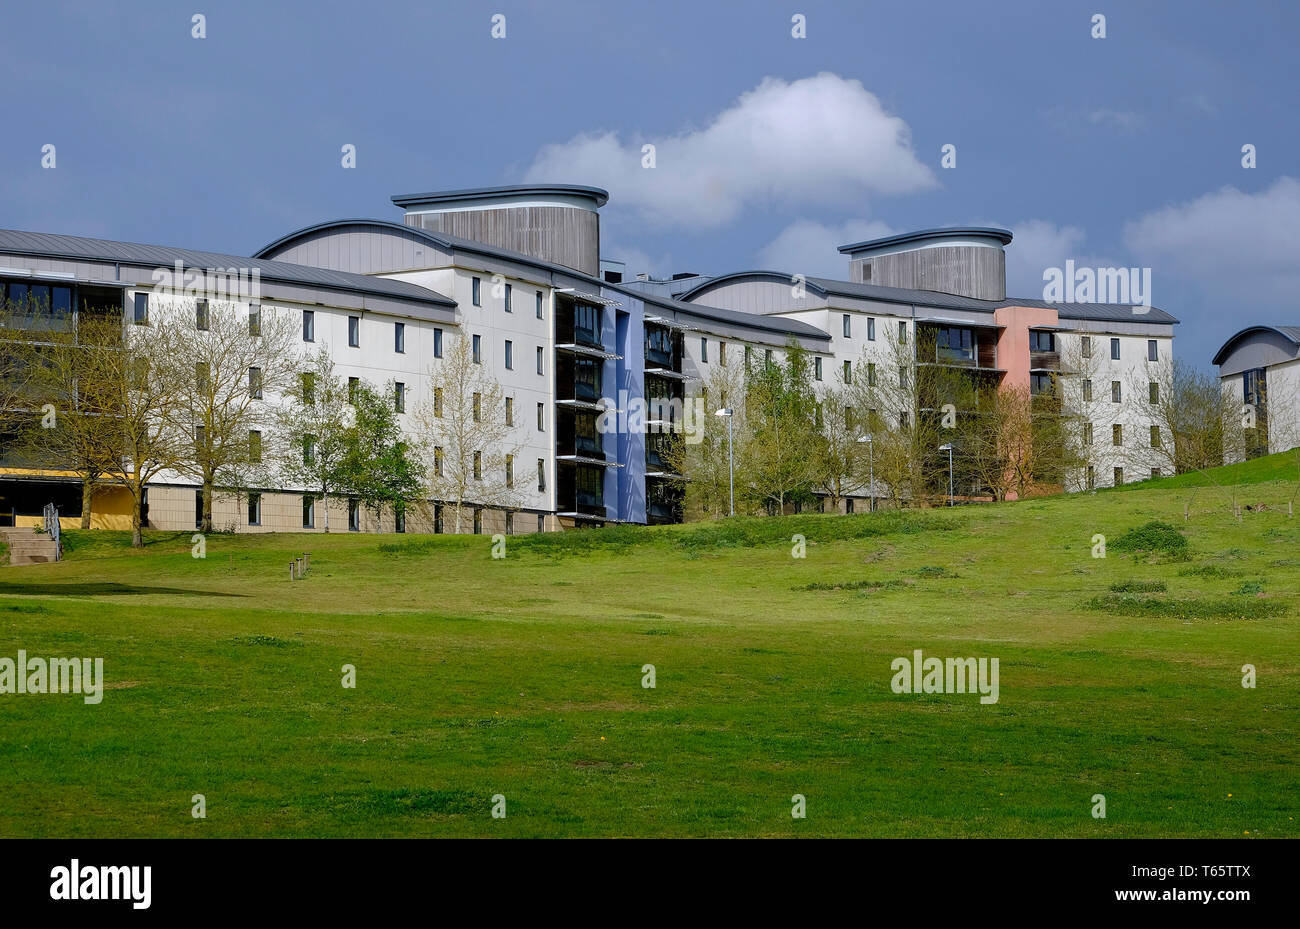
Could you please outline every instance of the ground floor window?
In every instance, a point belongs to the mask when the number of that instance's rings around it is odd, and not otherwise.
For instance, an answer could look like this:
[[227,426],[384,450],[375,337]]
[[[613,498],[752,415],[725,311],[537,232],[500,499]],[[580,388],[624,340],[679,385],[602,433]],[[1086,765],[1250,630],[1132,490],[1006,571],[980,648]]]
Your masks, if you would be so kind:
[[483,512],[481,508],[475,508],[473,512],[473,530],[474,534],[482,534],[482,514]]
[[395,533],[406,533],[406,521],[404,507],[399,505],[395,509],[394,515],[395,517]]
[[310,495],[303,495],[302,500],[302,524],[303,528],[314,528],[314,498]]
[[853,498],[846,498],[845,503],[845,510],[846,514],[853,514],[855,511],[855,504]]
[[1114,486],[1118,486],[1124,484],[1124,473],[1122,467],[1116,467],[1114,470],[1114,475],[1113,480]]
[[203,510],[203,493],[201,489],[195,490],[195,528],[202,528]]
[[251,526],[257,526],[261,524],[261,495],[257,493],[250,493],[248,497],[248,524]]
[[545,532],[545,514],[538,514],[537,519],[537,532]]
[[444,509],[442,504],[434,504],[434,533],[439,534],[444,533]]
[[348,504],[348,525],[349,531],[360,531],[360,509],[359,502],[355,499],[349,499]]
[[506,511],[505,516],[505,534],[510,535],[514,535],[514,516],[513,512]]

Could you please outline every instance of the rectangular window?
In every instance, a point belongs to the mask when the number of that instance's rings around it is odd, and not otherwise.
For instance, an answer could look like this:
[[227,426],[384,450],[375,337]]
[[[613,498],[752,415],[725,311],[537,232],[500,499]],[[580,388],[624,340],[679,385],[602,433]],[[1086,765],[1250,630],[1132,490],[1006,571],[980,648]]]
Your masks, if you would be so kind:
[[435,358],[443,358],[443,331],[440,327],[433,330],[434,342],[433,352]]
[[1123,428],[1121,424],[1114,424],[1112,427],[1112,445],[1118,447],[1123,445]]
[[1083,336],[1081,339],[1081,353],[1083,358],[1092,358],[1092,339],[1088,336]]
[[1043,331],[1031,330],[1030,335],[1030,348],[1031,352],[1052,352],[1056,351],[1056,342],[1054,333]]
[[207,300],[201,299],[196,301],[196,328],[201,331],[209,331],[209,304]]
[[545,431],[545,407],[544,403],[537,403],[537,429],[540,433]]
[[1148,361],[1158,361],[1159,357],[1158,352],[1158,344],[1156,340],[1152,339],[1147,341],[1148,357]]
[[842,317],[842,322],[843,338],[851,338],[851,315],[845,313]]
[[394,506],[394,528],[396,533],[406,533],[406,524],[405,509],[404,505],[399,503]]
[[867,337],[869,341],[874,341],[876,337],[876,322],[874,318],[867,318]]
[[202,524],[203,506],[203,491],[200,489],[195,491],[195,528],[201,528]]
[[1095,466],[1089,465],[1086,470],[1086,485],[1088,490],[1092,490],[1095,489]]
[[475,451],[473,454],[473,479],[481,482],[482,478],[481,464],[482,466],[482,455],[481,451]]
[[406,385],[402,382],[395,382],[394,387],[394,398],[395,412],[400,413],[405,413],[406,409]]
[[441,446],[434,446],[434,473],[441,477],[443,473],[443,450]]
[[513,397],[506,397],[504,400],[504,406],[505,422],[506,426],[514,426],[513,407]]
[[899,344],[907,344],[907,325],[906,321],[899,320]]
[[766,349],[764,353],[764,361],[766,366],[771,366],[773,362],[773,351],[770,349]]
[[819,355],[814,358],[814,377],[816,381],[822,381],[823,377],[822,370],[822,359]]
[[444,531],[443,504],[434,504],[434,530],[435,534],[442,534]]
[[505,533],[508,535],[514,535],[514,513],[508,510],[505,514]]
[[1159,426],[1153,424],[1150,428],[1150,447],[1155,448],[1161,448],[1161,435]]
[[305,342],[314,342],[314,310],[302,310],[302,340]]
[[869,362],[868,365],[868,387],[876,387],[876,364]]
[[358,500],[351,498],[348,501],[348,527],[349,531],[360,532],[360,505]]
[[1121,382],[1112,380],[1111,387],[1112,403],[1118,403],[1122,402],[1121,389]]
[[544,514],[537,514],[537,532],[545,532],[545,518]]
[[250,430],[248,436],[248,455],[250,463],[260,463],[262,459],[262,433],[258,430]]
[[847,385],[851,383],[851,371],[852,367],[851,362],[847,360],[842,363],[842,382]]
[[477,306],[481,306],[481,282],[479,277],[472,277],[472,305]]
[[512,286],[509,282],[505,284],[504,309],[506,313],[512,313]]
[[1152,404],[1159,404],[1159,386],[1158,382],[1149,382],[1149,402]]
[[482,518],[483,510],[480,508],[475,508],[473,512],[473,530],[474,534],[482,534]]
[[260,336],[261,330],[261,307],[257,304],[251,304],[249,308],[248,322],[249,336]]
[[899,380],[900,388],[906,389],[909,385],[908,378],[908,368],[904,366],[900,366],[899,371]]
[[434,417],[441,418],[443,414],[443,387],[434,387]]
[[1091,402],[1093,398],[1092,387],[1092,381],[1089,379],[1085,379],[1082,383],[1083,400],[1086,402]]
[[481,337],[476,334],[472,336],[472,358],[474,364],[481,364]]
[[405,353],[405,324],[402,322],[394,322],[394,351],[397,353]]
[[348,377],[348,401],[351,405],[355,403],[356,394],[359,384],[359,377]]
[[719,340],[718,347],[718,352],[719,364],[726,367],[726,343]]
[[536,370],[538,375],[544,375],[544,357],[543,348],[539,346],[536,350]]
[[542,291],[537,291],[535,297],[536,319],[543,319],[543,295]]
[[1151,469],[1151,476],[1153,479],[1157,479],[1161,477],[1161,469],[1157,467]]
[[514,488],[514,456],[511,454],[507,454],[505,460],[505,478],[507,488]]
[[359,347],[359,317],[353,316],[348,316],[348,345],[351,347]]
[[1093,442],[1093,424],[1090,422],[1083,424],[1083,444],[1086,446],[1091,446]]
[[314,404],[314,374],[310,372],[303,372],[301,375],[301,395],[303,403],[309,405]]
[[700,341],[701,361],[703,363],[708,363],[708,357],[707,338],[703,336]]
[[537,459],[537,488],[539,492],[545,492],[546,488],[546,482],[545,463],[544,459]]
[[505,367],[508,371],[513,369],[513,342],[510,340],[506,340],[504,345],[505,363]]
[[481,393],[475,391],[472,396],[472,414],[474,422],[481,422]]
[[316,438],[312,435],[305,435],[303,438],[303,462],[306,464],[313,464],[315,460],[315,454]]
[[1120,338],[1110,338],[1110,355],[1112,360],[1120,360]]
[[261,524],[261,495],[257,493],[250,493],[248,496],[248,524],[251,526],[256,526]]
[[1114,486],[1121,486],[1124,482],[1124,472],[1122,467],[1115,467],[1113,470],[1113,482]]
[[134,293],[134,314],[133,321],[135,325],[147,325],[148,321],[148,311],[149,297],[148,293]]
[[315,528],[314,515],[314,498],[310,495],[303,495],[302,500],[302,528]]
[[194,426],[195,442],[196,447],[201,449],[206,448],[206,427],[201,425]]
[[205,362],[197,362],[195,366],[195,375],[196,391],[200,393],[205,393],[209,387],[209,365]]
[[743,355],[745,368],[749,368],[752,357],[752,346],[745,345]]
[[261,373],[261,367],[250,367],[248,370],[248,380],[250,395],[253,399],[262,399],[263,395]]

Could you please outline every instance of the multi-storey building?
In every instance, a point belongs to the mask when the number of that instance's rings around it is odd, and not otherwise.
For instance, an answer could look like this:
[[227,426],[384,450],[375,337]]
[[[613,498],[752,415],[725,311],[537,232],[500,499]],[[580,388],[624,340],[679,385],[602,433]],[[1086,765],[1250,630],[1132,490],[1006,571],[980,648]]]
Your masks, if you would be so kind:
[[[660,522],[680,520],[683,484],[658,432],[688,416],[711,371],[759,357],[778,360],[793,342],[813,358],[819,380],[892,364],[899,344],[935,353],[915,363],[961,368],[1000,384],[1075,392],[1095,426],[1096,461],[1069,489],[1135,479],[1132,448],[1158,422],[1134,387],[1171,363],[1174,318],[1159,310],[1120,305],[1059,303],[1005,297],[1004,248],[1012,239],[1005,230],[946,228],[846,246],[848,281],[763,271],[623,281],[619,263],[600,261],[599,213],[606,191],[570,185],[530,185],[394,196],[404,221],[349,219],[316,224],[277,239],[250,258],[40,233],[0,232],[0,297],[44,300],[75,322],[82,305],[120,307],[125,325],[146,324],[160,269],[218,277],[222,268],[257,274],[258,293],[233,296],[234,311],[288,317],[300,333],[303,353],[327,348],[340,376],[401,385],[403,422],[425,399],[452,340],[467,339],[508,400],[515,495],[509,505],[476,510],[473,531],[520,532],[616,522]],[[345,498],[316,500],[303,487],[277,486],[216,504],[215,525],[250,531],[322,531],[326,506],[331,528],[443,531],[436,500],[398,524],[392,515],[380,525]],[[43,504],[56,501],[65,519],[80,511],[80,490],[56,462],[0,462],[0,522],[37,522]],[[154,529],[187,529],[198,519],[194,480],[169,472],[149,486],[146,519]],[[130,519],[129,497],[108,486],[96,497],[93,525],[123,527]]]
[[1289,450],[1300,445],[1300,327],[1258,325],[1245,328],[1228,339],[1213,358],[1219,374],[1228,414],[1229,429],[1225,437],[1225,459],[1227,463]]

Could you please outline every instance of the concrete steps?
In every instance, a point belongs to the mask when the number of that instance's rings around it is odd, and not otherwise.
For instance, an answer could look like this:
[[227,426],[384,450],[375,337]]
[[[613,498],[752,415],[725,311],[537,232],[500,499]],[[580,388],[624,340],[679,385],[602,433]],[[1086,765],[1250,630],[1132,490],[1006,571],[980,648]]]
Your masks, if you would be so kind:
[[9,546],[9,565],[23,565],[53,562],[57,560],[56,544],[44,533],[38,534],[28,527],[12,528],[0,528],[0,535]]

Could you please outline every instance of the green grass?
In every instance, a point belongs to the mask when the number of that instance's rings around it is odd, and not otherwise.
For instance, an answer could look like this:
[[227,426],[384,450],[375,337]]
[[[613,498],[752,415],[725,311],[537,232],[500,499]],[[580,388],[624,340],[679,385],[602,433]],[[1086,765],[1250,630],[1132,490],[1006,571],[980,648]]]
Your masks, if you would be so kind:
[[1194,471],[1166,477],[1125,484],[1115,488],[1110,488],[1107,492],[1131,492],[1155,489],[1164,490],[1209,487],[1230,487],[1283,481],[1292,483],[1291,492],[1285,494],[1283,499],[1290,499],[1297,488],[1297,467],[1300,462],[1300,448],[1205,471]]
[[[1296,836],[1300,788],[1300,521],[1285,514],[1296,476],[1252,485],[1251,498],[1267,505],[1236,520],[1227,504],[1183,513],[1183,500],[1156,488],[930,511],[749,520],[649,529],[630,527],[508,539],[507,558],[494,561],[489,537],[208,536],[206,559],[191,558],[190,533],[150,533],[144,551],[130,550],[122,533],[66,531],[64,563],[0,569],[0,656],[103,657],[108,687],[98,707],[74,695],[0,695],[0,836],[689,836]],[[932,657],[998,657],[1001,699],[990,706],[967,694],[893,694],[890,662],[917,649]],[[309,549],[311,574],[291,583],[287,562]],[[791,819],[791,795],[807,797],[808,819]],[[1106,795],[1108,819],[1091,818],[1092,795]],[[193,794],[206,795],[207,819],[190,817]],[[506,796],[507,818],[490,817],[494,794]],[[1106,558],[1091,557],[1096,533],[1110,539]],[[1243,664],[1257,668],[1257,688],[1241,687]],[[356,689],[341,687],[343,665],[355,665]],[[642,688],[643,665],[654,664],[657,687]]]

